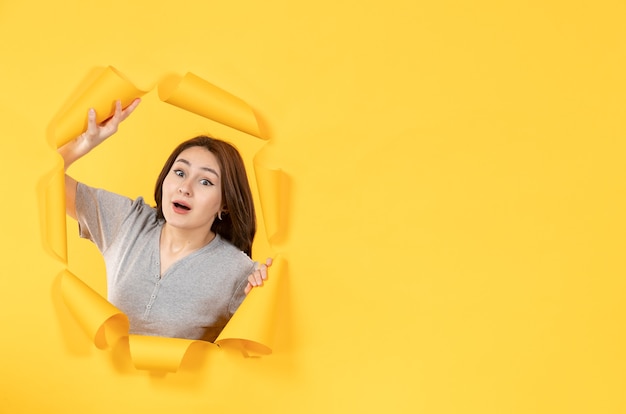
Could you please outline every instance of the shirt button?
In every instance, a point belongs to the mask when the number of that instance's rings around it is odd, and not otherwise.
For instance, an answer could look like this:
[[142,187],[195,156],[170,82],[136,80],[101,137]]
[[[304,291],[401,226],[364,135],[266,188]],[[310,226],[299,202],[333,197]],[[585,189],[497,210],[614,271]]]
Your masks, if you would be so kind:
[[151,298],[155,299],[153,298],[157,297],[155,295],[151,295]]
[[147,305],[146,307],[147,309],[151,309],[151,305]]

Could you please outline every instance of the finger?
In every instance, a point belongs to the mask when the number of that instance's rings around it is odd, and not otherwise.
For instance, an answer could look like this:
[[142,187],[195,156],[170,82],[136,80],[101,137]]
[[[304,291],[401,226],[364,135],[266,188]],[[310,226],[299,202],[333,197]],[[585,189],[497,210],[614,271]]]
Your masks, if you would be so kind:
[[263,284],[263,278],[260,270],[258,269],[251,274],[249,279],[253,286],[262,286]]
[[267,269],[268,269],[267,265],[261,265],[259,269],[259,270],[262,280],[267,280]]
[[119,123],[121,122],[121,101],[117,100],[115,103],[115,108],[113,114],[106,119],[99,123],[99,127],[100,126],[105,138],[110,136],[117,132]]
[[253,286],[249,283],[247,283],[246,288],[245,286],[244,291],[245,295],[249,295],[247,294],[252,290]]
[[256,282],[256,286],[262,286],[263,284],[263,278],[261,270],[256,270],[254,273],[255,280]]
[[254,273],[253,273],[248,276],[248,284],[252,286],[252,287],[256,286],[256,282],[257,283],[255,278]]
[[268,276],[268,268],[272,265],[273,261],[274,260],[270,257],[266,259],[266,264],[260,266],[259,271],[260,269],[262,281],[263,280],[267,280]]
[[90,108],[88,111],[88,119],[87,132],[90,136],[91,135],[97,134],[98,130],[98,126],[96,122],[96,112],[94,108]]
[[122,107],[121,102],[122,101],[119,100],[115,101],[115,108],[114,113],[110,120],[107,121],[107,125],[113,125],[116,127],[121,122],[122,112]]
[[121,111],[121,120],[123,120],[127,118],[137,107],[141,101],[140,97],[135,99],[134,98],[133,102]]

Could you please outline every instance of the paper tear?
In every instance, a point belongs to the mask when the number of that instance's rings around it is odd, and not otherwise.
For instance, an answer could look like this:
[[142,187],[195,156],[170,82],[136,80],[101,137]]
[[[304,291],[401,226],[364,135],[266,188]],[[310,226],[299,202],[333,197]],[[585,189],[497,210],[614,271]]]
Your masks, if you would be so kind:
[[218,122],[262,139],[266,139],[261,132],[258,120],[253,110],[246,102],[224,90],[191,73],[187,73],[184,77],[172,76],[167,78],[160,83],[158,87],[159,98],[163,101],[204,117]]
[[274,243],[279,243],[286,237],[289,193],[289,178],[287,174],[279,168],[270,168],[263,165],[256,158],[254,161],[255,173],[259,192],[260,202],[268,240]]
[[[61,293],[66,306],[90,339],[98,349],[112,348],[119,340],[127,337],[129,341],[130,357],[136,369],[156,371],[176,372],[185,356],[194,350],[207,348],[205,346],[191,347],[199,343],[218,350],[220,346],[234,347],[247,356],[271,355],[278,298],[286,293],[281,282],[286,272],[286,261],[278,255],[270,269],[268,283],[262,287],[253,289],[219,336],[215,344],[193,340],[136,335],[129,334],[129,320],[122,312],[68,270],[63,271],[61,279]],[[169,103],[263,139],[254,111],[242,100],[190,73],[183,78],[171,77],[159,87],[160,98]],[[54,148],[58,148],[85,131],[88,108],[95,108],[99,123],[112,116],[115,100],[121,100],[124,107],[147,92],[138,89],[113,67],[106,67],[84,90],[49,126],[48,138]],[[54,171],[45,196],[47,242],[60,260],[67,264],[67,238],[65,224],[65,207],[63,169]],[[272,171],[259,181],[259,186],[269,187],[265,194],[281,190],[280,172]],[[276,230],[281,225],[272,224]],[[273,198],[266,194],[268,200]]]

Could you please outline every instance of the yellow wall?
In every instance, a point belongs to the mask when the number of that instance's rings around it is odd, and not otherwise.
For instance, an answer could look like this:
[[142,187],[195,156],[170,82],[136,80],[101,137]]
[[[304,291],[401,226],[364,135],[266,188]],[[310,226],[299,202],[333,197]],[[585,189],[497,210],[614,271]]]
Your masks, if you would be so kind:
[[[25,2],[14,0],[0,3],[0,131],[3,161],[1,234],[3,287],[0,291],[0,413],[63,412],[235,412],[626,413],[626,343],[625,218],[626,5],[621,1],[576,2],[418,1],[214,2],[185,0]],[[174,374],[155,374],[133,368],[120,349],[99,351],[82,332],[61,301],[58,275],[65,266],[47,251],[42,236],[41,182],[60,162],[45,138],[48,124],[93,69],[113,65],[141,88],[150,89],[166,74],[192,72],[244,99],[261,114],[271,138],[267,144],[190,114],[176,112],[159,101],[152,90],[118,136],[72,168],[77,179],[132,195],[150,195],[158,169],[174,144],[196,132],[209,132],[242,142],[250,164],[254,153],[267,165],[283,169],[289,178],[288,232],[270,244],[261,230],[255,259],[280,252],[288,262],[286,310],[276,323],[280,333],[271,356],[245,359],[228,349],[185,364]],[[75,223],[68,223],[69,268],[98,290],[104,289],[102,263],[91,245],[75,238]]]

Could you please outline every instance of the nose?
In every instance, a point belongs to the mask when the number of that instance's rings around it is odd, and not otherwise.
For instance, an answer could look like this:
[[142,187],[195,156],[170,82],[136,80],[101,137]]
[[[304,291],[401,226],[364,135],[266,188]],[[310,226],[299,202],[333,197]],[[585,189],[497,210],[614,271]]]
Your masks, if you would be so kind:
[[186,181],[182,182],[178,190],[179,193],[189,196],[191,194],[188,186]]

